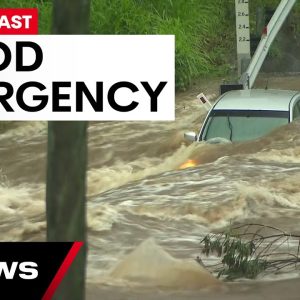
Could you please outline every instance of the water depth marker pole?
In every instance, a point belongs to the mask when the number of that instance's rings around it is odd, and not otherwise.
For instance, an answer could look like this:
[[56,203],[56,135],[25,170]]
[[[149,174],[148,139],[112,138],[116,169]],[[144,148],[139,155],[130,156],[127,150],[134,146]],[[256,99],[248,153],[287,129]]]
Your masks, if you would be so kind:
[[245,72],[251,59],[250,48],[250,37],[249,14],[249,0],[235,0],[236,20],[236,26],[237,48],[238,74],[239,77]]
[[[281,0],[281,1],[271,19],[266,27],[259,43],[251,61],[246,70],[240,78],[240,83],[243,84],[244,89],[251,89],[254,83],[267,54],[272,43],[296,2],[296,0]],[[236,3],[244,1],[242,0],[236,0]]]

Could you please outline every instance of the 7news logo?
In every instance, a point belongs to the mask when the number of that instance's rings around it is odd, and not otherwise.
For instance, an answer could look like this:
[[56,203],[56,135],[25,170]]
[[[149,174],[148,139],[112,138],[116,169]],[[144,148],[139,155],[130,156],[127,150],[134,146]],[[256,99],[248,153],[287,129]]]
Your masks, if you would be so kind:
[[[1,300],[15,300],[19,299],[38,300],[51,300],[58,286],[63,279],[72,263],[76,257],[84,242],[0,242],[0,274]],[[1,295],[5,295],[4,299]]]
[[3,261],[0,261],[0,282],[2,279],[11,280],[12,280],[16,277],[14,276],[18,276],[22,279],[27,280],[32,280],[37,278],[38,276],[38,268],[37,270],[38,265],[37,263],[29,261],[25,262],[21,262],[21,263],[14,261],[11,264]]
[[0,34],[38,34],[38,9],[34,8],[24,9],[0,9]]

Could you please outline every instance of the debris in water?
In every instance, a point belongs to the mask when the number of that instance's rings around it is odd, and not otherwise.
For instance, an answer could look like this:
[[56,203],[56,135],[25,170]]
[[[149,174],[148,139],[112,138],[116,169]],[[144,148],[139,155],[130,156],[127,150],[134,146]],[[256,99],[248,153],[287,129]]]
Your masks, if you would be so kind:
[[[217,273],[218,277],[223,276],[227,279],[231,280],[243,277],[252,279],[257,277],[260,274],[264,275],[270,273],[275,274],[297,270],[299,269],[300,257],[300,236],[287,233],[275,227],[258,224],[244,224],[231,227],[223,232],[215,234],[209,234],[204,237],[201,242],[202,246],[202,252],[207,256],[214,253],[220,258],[220,262],[216,264],[203,266],[213,273]],[[197,256],[196,260],[199,264],[199,259]]]

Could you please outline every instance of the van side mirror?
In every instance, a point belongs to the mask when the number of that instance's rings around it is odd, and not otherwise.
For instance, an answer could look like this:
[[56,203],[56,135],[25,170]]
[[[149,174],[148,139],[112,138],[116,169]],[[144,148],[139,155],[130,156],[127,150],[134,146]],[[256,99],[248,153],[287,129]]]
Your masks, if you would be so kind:
[[188,141],[189,141],[193,142],[197,140],[197,134],[194,132],[187,132],[185,133],[184,134],[184,138]]

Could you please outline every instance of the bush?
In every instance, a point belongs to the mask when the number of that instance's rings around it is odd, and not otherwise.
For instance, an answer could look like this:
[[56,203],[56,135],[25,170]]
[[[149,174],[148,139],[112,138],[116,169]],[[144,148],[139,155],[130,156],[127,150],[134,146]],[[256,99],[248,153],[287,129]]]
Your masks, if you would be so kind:
[[[213,0],[209,1],[205,0],[92,0],[91,5],[91,23],[90,27],[91,33],[98,34],[175,34],[176,38],[176,85],[177,89],[184,89],[190,85],[193,80],[203,76],[219,75],[226,73],[229,69],[227,64],[230,53],[232,54],[232,44],[235,32],[234,27],[234,18],[228,18],[228,11],[234,10],[234,4],[230,1],[224,8],[224,1],[220,0]],[[40,12],[40,25],[39,32],[43,34],[51,32],[51,16],[52,2],[45,0],[4,0],[1,7],[38,7]]]
[[202,248],[201,252],[207,256],[211,254],[216,254],[220,259],[219,263],[212,265],[205,265],[199,257],[196,258],[197,261],[219,277],[221,276],[228,280],[233,280],[241,277],[252,279],[256,278],[260,274],[264,274],[271,273],[276,274],[280,272],[289,272],[299,268],[300,258],[300,236],[288,233],[274,227],[260,224],[243,224],[239,225],[231,226],[221,233],[211,234],[207,235],[200,241]]
[[222,43],[222,39],[226,33],[226,10],[223,9],[223,1],[219,0],[205,1],[207,0],[196,0],[183,1],[185,0],[168,1],[154,0],[150,1],[142,0],[113,0],[92,1],[91,28],[92,33],[117,34],[175,34],[176,38],[176,88],[183,89],[190,85],[192,81],[200,76],[216,75],[225,73],[228,69],[226,62],[228,50],[228,43]]

